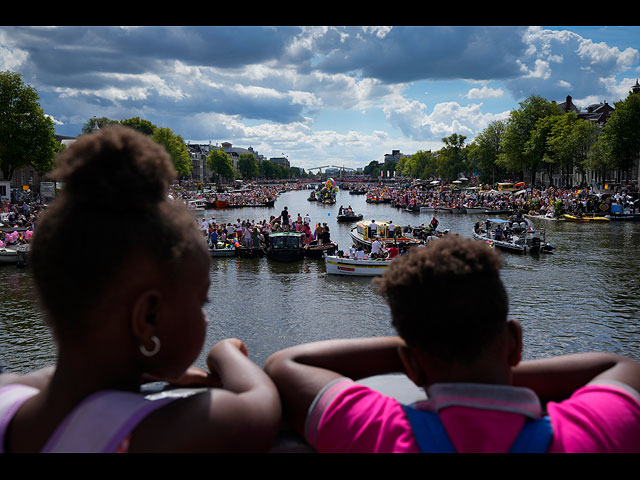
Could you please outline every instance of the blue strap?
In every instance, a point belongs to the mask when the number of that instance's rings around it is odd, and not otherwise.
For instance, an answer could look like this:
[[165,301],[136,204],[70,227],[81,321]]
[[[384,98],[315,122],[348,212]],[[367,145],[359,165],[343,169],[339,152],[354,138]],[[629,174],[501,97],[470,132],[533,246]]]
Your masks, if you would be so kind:
[[[422,411],[407,405],[402,405],[411,426],[414,436],[422,453],[456,453],[455,449],[437,413]],[[546,452],[553,436],[549,417],[547,416],[535,421],[526,421],[522,429],[510,449],[508,453],[542,453]]]
[[549,417],[547,416],[535,421],[526,421],[521,431],[509,450],[509,453],[544,453],[548,450],[553,434]]
[[421,411],[415,408],[404,405],[403,407],[411,425],[414,436],[422,453],[455,453],[455,450],[443,425],[436,413]]

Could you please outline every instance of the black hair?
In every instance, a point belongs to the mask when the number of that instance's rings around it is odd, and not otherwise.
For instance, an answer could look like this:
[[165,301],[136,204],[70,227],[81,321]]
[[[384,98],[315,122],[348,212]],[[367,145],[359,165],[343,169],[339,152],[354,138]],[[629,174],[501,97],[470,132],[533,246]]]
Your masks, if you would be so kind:
[[500,276],[502,260],[499,254],[482,242],[451,236],[435,240],[422,247],[412,247],[406,255],[394,259],[382,277],[374,280],[379,292],[390,306],[393,327],[408,344],[419,348],[445,361],[456,361],[471,362],[506,324],[508,309],[508,297]]
[[55,330],[70,327],[77,329],[87,325],[86,312],[101,295],[132,256],[144,252],[160,264],[168,275],[175,274],[181,261],[187,253],[197,248],[197,230],[193,219],[182,202],[171,200],[168,195],[168,186],[176,175],[171,160],[164,148],[143,134],[122,126],[108,126],[94,133],[81,136],[56,159],[56,167],[49,177],[62,182],[62,190],[40,218],[33,237],[29,260],[41,301]]

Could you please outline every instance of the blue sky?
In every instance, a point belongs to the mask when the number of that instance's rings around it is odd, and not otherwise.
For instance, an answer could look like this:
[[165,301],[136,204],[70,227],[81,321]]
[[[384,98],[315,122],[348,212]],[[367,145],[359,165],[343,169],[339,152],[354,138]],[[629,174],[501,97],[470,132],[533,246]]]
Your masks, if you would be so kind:
[[408,155],[420,150],[438,150],[443,146],[442,139],[454,133],[467,136],[467,144],[491,122],[505,117],[532,93],[562,103],[568,94],[579,107],[603,101],[613,104],[626,96],[640,74],[640,27],[570,26],[539,27],[509,26],[285,27],[248,26],[244,27],[146,26],[141,27],[77,26],[52,27],[0,26],[0,71],[18,71],[25,82],[37,89],[44,112],[55,120],[57,134],[75,136],[92,116],[118,120],[137,116],[173,130],[187,141],[218,144],[227,141],[244,148],[251,146],[266,157],[286,155],[292,164],[306,169],[324,165],[363,167],[373,160],[383,161],[385,154],[397,149]]

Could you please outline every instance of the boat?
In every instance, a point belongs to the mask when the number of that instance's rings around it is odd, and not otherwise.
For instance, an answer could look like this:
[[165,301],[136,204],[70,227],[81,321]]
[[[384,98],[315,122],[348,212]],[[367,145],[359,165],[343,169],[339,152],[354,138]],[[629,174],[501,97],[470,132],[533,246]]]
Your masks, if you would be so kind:
[[209,249],[211,256],[215,258],[218,257],[231,257],[236,256],[237,253],[236,249],[236,245],[228,242],[217,242],[215,246],[211,247],[210,245]]
[[16,264],[19,259],[19,254],[17,249],[2,247],[0,250],[0,264]]
[[536,220],[555,221],[565,221],[565,220],[562,216],[556,217],[555,215],[551,214],[539,215],[525,214],[524,216],[527,218]]
[[303,246],[305,257],[318,258],[322,258],[325,253],[329,255],[333,255],[337,251],[338,245],[336,242],[330,242],[326,244],[317,244],[317,242],[312,242]]
[[561,216],[566,220],[571,222],[582,223],[607,223],[611,221],[611,219],[607,217],[603,216],[577,216],[565,214]]
[[341,214],[337,215],[336,220],[339,222],[349,222],[361,220],[364,216],[361,214],[357,214],[353,213],[355,214]]
[[[405,249],[412,246],[416,246],[423,243],[421,240],[409,235],[408,232],[403,232],[401,227],[395,226],[395,237],[389,231],[390,222],[375,221],[376,227],[376,234],[385,246],[395,245],[400,249]],[[365,251],[371,251],[371,245],[375,237],[371,234],[369,226],[372,222],[358,222],[356,226],[352,228],[350,234],[353,241],[357,246],[361,246]]]
[[357,259],[333,255],[325,255],[324,257],[326,270],[328,274],[356,276],[374,276],[383,274],[389,266],[391,262],[391,258],[381,259],[373,259],[369,258],[361,259]]
[[[528,254],[549,253],[555,248],[536,232],[535,228],[531,222],[525,219],[520,222],[494,218],[489,218],[482,224],[477,222],[473,230],[473,238],[485,242],[491,247],[514,253]],[[496,230],[504,232],[506,228],[511,230],[511,234],[505,235],[504,234],[496,236]]]
[[265,256],[265,249],[263,246],[253,247],[245,246],[241,245],[241,246],[236,247],[237,256],[243,258],[257,258]]
[[467,214],[485,214],[488,212],[487,211],[486,207],[465,207],[465,210]]
[[204,212],[206,207],[205,201],[203,200],[191,200],[187,202],[187,208],[190,212],[199,214]]
[[9,247],[0,247],[0,265],[5,264],[14,264],[18,266],[25,266],[27,262],[28,254],[30,248],[30,244],[21,244]]
[[276,232],[270,234],[266,251],[266,256],[271,259],[282,262],[291,262],[304,259],[304,246],[305,234],[300,232]]

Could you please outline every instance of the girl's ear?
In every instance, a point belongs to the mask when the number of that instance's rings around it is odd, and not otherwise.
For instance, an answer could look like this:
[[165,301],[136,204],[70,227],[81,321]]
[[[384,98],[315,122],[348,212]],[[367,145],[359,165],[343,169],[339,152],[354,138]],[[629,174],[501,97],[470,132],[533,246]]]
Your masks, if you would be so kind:
[[419,387],[424,387],[427,383],[427,377],[420,363],[411,347],[405,346],[400,346],[398,349],[398,355],[404,367],[406,375]]
[[136,300],[133,305],[131,314],[132,328],[133,335],[137,338],[140,344],[146,344],[156,331],[158,314],[160,305],[161,295],[157,290],[149,290],[142,293]]

